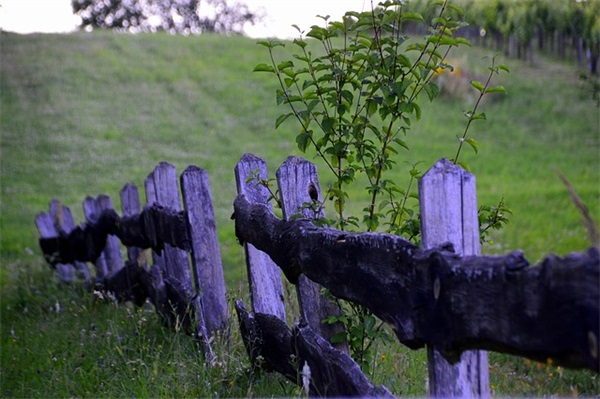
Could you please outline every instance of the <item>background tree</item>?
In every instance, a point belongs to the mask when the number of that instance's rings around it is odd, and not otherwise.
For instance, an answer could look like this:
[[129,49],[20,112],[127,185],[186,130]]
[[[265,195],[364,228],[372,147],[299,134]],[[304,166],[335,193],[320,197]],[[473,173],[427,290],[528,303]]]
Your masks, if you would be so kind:
[[112,29],[130,32],[155,31],[165,31],[173,33],[196,34],[211,32],[229,34],[233,33],[237,34],[242,33],[245,24],[255,24],[260,18],[257,13],[250,10],[247,5],[236,2],[231,3],[225,0],[164,0],[72,0],[73,12],[81,18],[80,29]]

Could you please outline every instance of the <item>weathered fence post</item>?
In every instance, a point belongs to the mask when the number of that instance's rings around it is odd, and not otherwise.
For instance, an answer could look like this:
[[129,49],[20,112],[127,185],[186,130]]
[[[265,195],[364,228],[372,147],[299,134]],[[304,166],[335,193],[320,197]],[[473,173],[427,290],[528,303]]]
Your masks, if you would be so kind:
[[[52,201],[50,205],[50,213],[53,217],[56,228],[68,234],[75,228],[75,223],[71,212],[69,208],[60,204],[58,201]],[[89,281],[91,277],[90,271],[86,263],[78,261],[74,261],[73,265],[75,269],[85,281]]]
[[[285,322],[286,316],[283,299],[283,289],[279,267],[273,262],[269,256],[249,243],[245,243],[246,259],[252,304],[253,313],[264,313],[274,315]],[[267,171],[265,161],[251,154],[244,154],[235,167],[235,171],[238,194],[244,194],[250,202],[271,206],[267,201],[270,195],[267,189],[257,179],[267,180]]]
[[[304,218],[311,219],[321,218],[325,216],[323,208],[318,204],[322,199],[316,166],[301,157],[289,156],[277,171],[276,175],[281,196],[283,215],[284,219],[288,220],[295,215],[299,215]],[[300,275],[296,286],[301,316],[311,328],[329,342],[334,335],[343,331],[344,327],[339,323],[325,324],[321,321],[331,315],[337,316],[341,314],[338,306],[321,294],[322,286],[310,280],[304,275]],[[347,342],[341,342],[334,345],[339,349],[348,351]],[[312,204],[314,208],[307,207],[306,204]]]
[[[120,192],[121,204],[123,215],[125,217],[132,216],[140,213],[141,211],[138,188],[134,185],[127,183]],[[140,267],[146,267],[147,263],[145,259],[140,258],[143,252],[142,248],[135,247],[127,247],[128,261],[137,263]]]
[[189,237],[192,248],[192,263],[195,281],[204,318],[205,326],[209,334],[226,328],[229,320],[226,295],[226,290],[215,219],[211,193],[209,184],[208,173],[204,170],[195,166],[189,166],[182,174],[180,178],[184,205],[187,212]]
[[[479,255],[480,249],[478,215],[475,181],[475,177],[446,159],[441,159],[419,180],[419,195],[421,218],[422,247],[427,250],[451,241],[458,255]],[[449,364],[435,348],[428,347],[429,388],[431,396],[440,397],[472,397],[485,398],[490,396],[488,377],[488,368],[487,351],[464,351],[459,362],[453,365]],[[441,287],[434,287],[434,292]]]
[[[166,270],[164,253],[159,253],[152,249],[152,256],[153,264],[150,269],[150,273],[153,281],[153,286],[155,287],[155,291],[153,294],[153,300],[156,306],[162,300],[158,297],[161,297],[164,290],[163,272],[164,274]],[[157,202],[154,184],[153,174],[151,172],[147,177],[144,182],[146,197],[146,202],[149,206]]]
[[[181,211],[181,206],[178,193],[178,186],[176,168],[172,165],[165,162],[160,162],[155,168],[149,177],[153,180],[155,199],[156,204],[169,208],[177,212]],[[194,292],[190,271],[187,253],[166,243],[163,256],[165,262],[163,271],[166,275],[164,277],[172,278],[179,283],[184,290],[188,299],[192,297]]]
[[[111,274],[116,272],[123,266],[122,257],[120,251],[118,238],[110,235],[107,238],[105,247],[100,256],[96,259],[95,264],[97,272],[97,277],[102,278],[106,277]],[[91,223],[96,223],[101,214],[104,209],[113,209],[110,197],[104,195],[100,195],[95,199],[91,197],[86,197],[83,203],[83,210],[87,221]]]
[[[64,207],[56,200],[51,200],[49,208],[49,213],[43,212],[36,216],[35,222],[42,238],[54,238],[59,236],[57,224],[59,220],[63,219],[64,210],[69,208]],[[71,282],[76,279],[75,269],[74,265],[68,264],[58,263],[55,267],[58,278],[62,281]]]

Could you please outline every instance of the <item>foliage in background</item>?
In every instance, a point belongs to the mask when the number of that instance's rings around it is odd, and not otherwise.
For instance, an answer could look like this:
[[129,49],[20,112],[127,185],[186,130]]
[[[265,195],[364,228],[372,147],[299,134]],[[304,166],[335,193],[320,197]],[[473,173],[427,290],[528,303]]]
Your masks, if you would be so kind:
[[[581,68],[586,70],[589,74],[599,76],[598,61],[600,54],[600,2],[593,0],[532,0],[528,1],[514,0],[455,0],[455,3],[465,9],[465,20],[469,26],[461,32],[475,43],[493,46],[509,57],[516,57],[532,61],[533,49],[553,54],[563,59],[574,57]],[[428,7],[430,0],[412,0],[407,4],[411,11],[422,13],[425,19],[431,17],[432,13]]]
[[[80,29],[112,29],[125,32],[166,31],[171,33],[194,34],[211,32],[228,34],[233,33],[242,33],[245,24],[255,24],[259,19],[259,15],[250,10],[246,4],[237,2],[231,3],[227,0],[126,0],[116,1],[94,0],[72,0],[73,12],[81,18]],[[210,14],[202,12],[206,6]]]

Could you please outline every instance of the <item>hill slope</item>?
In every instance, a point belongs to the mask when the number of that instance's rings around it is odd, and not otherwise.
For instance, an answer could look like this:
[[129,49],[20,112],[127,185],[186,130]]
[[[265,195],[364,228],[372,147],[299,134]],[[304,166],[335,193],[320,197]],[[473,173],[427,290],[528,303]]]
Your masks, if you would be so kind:
[[[296,126],[289,122],[275,132],[274,119],[284,109],[276,107],[274,99],[275,82],[268,75],[251,72],[255,64],[267,61],[267,53],[252,40],[238,37],[177,37],[166,35],[122,35],[106,32],[88,34],[28,36],[2,34],[1,80],[2,132],[2,256],[19,256],[26,247],[35,248],[36,231],[31,220],[54,197],[71,207],[80,222],[80,203],[85,196],[108,193],[118,205],[118,192],[126,181],[142,186],[143,179],[159,161],[170,161],[180,170],[193,163],[209,171],[212,187],[224,253],[229,267],[240,261],[238,246],[231,243],[232,223],[228,220],[235,191],[232,168],[244,152],[252,152],[266,159],[273,171],[287,155],[298,154],[293,139]],[[481,145],[480,155],[465,158],[478,178],[480,202],[491,204],[504,195],[514,212],[513,224],[495,239],[503,250],[520,246],[535,259],[550,251],[561,253],[586,248],[586,237],[577,215],[552,168],[560,169],[571,180],[594,213],[598,215],[599,147],[597,107],[580,86],[573,68],[542,60],[532,67],[505,59],[513,71],[499,81],[509,90],[508,98],[485,105],[488,121],[474,126],[473,133]],[[455,99],[443,99],[425,108],[423,120],[406,139],[413,151],[400,155],[399,162],[424,160],[423,170],[442,156],[452,157],[456,147],[456,135],[463,131],[462,110],[468,106]],[[473,74],[485,67],[484,51],[476,49],[455,56],[454,61]]]

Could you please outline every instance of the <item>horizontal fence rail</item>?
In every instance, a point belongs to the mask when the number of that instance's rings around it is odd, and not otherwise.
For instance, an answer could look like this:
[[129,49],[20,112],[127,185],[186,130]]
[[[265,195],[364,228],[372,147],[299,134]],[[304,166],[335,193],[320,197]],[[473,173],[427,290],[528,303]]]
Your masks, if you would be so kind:
[[247,242],[268,254],[280,267],[290,282],[297,283],[301,273],[325,287],[335,296],[362,304],[392,326],[399,340],[408,347],[416,349],[428,344],[438,349],[449,362],[456,362],[464,350],[482,349],[514,354],[542,361],[552,358],[555,363],[566,367],[585,368],[598,372],[599,302],[600,257],[597,248],[560,258],[552,255],[532,267],[519,251],[502,256],[458,256],[450,244],[425,251],[399,237],[376,233],[354,234],[327,228],[319,228],[307,220],[284,221],[278,218],[264,205],[250,203],[242,193],[234,202],[236,233],[240,241]]

